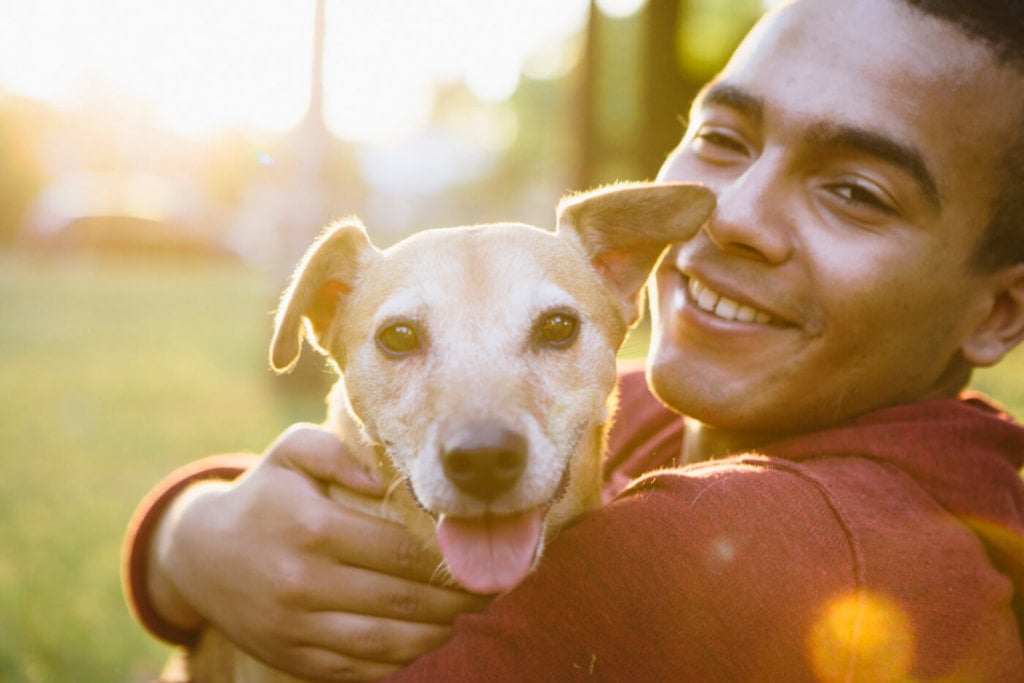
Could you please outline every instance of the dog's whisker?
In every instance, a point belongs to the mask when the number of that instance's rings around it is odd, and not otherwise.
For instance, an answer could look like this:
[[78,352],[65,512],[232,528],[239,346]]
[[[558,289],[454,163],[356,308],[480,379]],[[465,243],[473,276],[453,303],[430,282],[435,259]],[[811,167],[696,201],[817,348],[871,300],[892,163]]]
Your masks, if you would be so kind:
[[397,477],[390,482],[384,495],[384,501],[387,502],[392,499],[398,489],[400,489],[405,481],[403,477]]
[[431,577],[430,582],[431,585],[440,585],[446,587],[451,587],[455,585],[450,573],[447,568],[446,563],[442,560],[435,569]]

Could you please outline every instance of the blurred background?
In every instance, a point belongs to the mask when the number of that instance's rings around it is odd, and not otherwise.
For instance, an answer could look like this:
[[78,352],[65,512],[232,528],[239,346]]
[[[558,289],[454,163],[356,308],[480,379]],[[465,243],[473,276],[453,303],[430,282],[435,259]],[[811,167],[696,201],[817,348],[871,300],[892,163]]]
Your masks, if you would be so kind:
[[[552,226],[556,202],[565,193],[616,180],[650,180],[683,131],[682,119],[697,88],[716,72],[746,30],[766,8],[760,0],[149,0],[0,0],[0,681],[147,681],[157,673],[168,651],[141,632],[125,611],[119,581],[119,549],[128,516],[150,486],[174,467],[207,454],[232,450],[259,451],[292,421],[322,419],[324,394],[332,379],[319,360],[307,361],[293,377],[275,378],[266,363],[272,312],[290,270],[311,239],[332,219],[357,213],[382,247],[422,228],[504,219]],[[976,383],[1024,415],[1024,359],[1019,352],[1007,364],[979,375]],[[625,353],[643,355],[645,339],[641,330]]]

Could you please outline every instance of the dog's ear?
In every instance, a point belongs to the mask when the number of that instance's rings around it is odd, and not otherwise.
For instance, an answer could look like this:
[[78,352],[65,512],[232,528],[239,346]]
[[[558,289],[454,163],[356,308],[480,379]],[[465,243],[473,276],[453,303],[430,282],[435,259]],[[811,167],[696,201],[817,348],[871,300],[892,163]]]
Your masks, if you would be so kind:
[[284,294],[276,315],[274,332],[270,350],[270,363],[276,372],[286,372],[294,366],[300,354],[304,320],[306,337],[316,349],[326,354],[326,337],[344,299],[353,289],[355,281],[368,258],[379,253],[371,243],[362,224],[353,218],[329,227],[306,252]]
[[670,244],[690,239],[710,216],[715,206],[715,198],[712,192],[700,184],[676,183],[635,183],[614,185],[590,192],[567,197],[560,202],[558,209],[558,233],[574,235],[583,248],[592,264],[618,295],[625,322],[631,326],[637,321],[641,312],[644,285],[659,259]]

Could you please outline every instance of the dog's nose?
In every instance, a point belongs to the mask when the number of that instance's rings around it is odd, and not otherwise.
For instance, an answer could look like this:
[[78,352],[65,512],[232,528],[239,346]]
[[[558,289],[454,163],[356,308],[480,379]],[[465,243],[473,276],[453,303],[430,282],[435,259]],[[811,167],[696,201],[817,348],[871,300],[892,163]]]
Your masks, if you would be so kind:
[[441,456],[445,476],[461,490],[481,500],[490,500],[512,487],[517,481],[525,468],[527,451],[525,439],[517,433],[491,424],[480,424],[460,431],[448,440]]

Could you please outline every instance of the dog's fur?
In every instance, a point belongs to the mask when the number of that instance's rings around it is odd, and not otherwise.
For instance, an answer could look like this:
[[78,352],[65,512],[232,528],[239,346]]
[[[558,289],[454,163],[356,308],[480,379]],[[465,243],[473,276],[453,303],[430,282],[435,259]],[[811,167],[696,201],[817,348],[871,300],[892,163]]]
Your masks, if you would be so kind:
[[[341,376],[329,400],[328,422],[362,464],[394,483],[382,507],[334,490],[339,501],[406,524],[424,544],[438,544],[452,579],[470,591],[493,594],[513,587],[533,568],[550,533],[599,502],[603,442],[616,383],[616,353],[641,314],[644,282],[669,243],[687,240],[708,218],[715,204],[711,192],[694,184],[623,184],[564,199],[559,207],[556,233],[516,223],[428,230],[381,251],[372,245],[358,221],[336,223],[313,245],[298,268],[277,315],[270,360],[275,370],[286,371],[297,361],[303,336],[332,361]],[[195,681],[294,681],[235,650],[211,628],[190,661]]]

